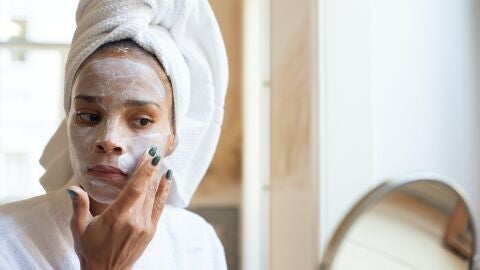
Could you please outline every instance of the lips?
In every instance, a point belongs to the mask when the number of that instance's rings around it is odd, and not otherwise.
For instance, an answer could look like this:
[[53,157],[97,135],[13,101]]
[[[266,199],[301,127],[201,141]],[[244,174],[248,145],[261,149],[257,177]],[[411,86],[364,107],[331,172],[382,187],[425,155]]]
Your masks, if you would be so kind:
[[113,181],[119,181],[126,180],[128,175],[117,167],[109,165],[96,165],[88,169],[88,173],[90,176],[104,180],[115,182]]

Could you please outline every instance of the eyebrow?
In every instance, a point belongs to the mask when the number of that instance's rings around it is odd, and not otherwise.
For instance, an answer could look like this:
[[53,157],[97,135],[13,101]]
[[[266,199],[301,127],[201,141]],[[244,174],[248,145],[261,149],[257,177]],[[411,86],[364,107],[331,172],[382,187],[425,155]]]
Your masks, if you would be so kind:
[[[159,104],[155,102],[152,101],[136,100],[129,99],[124,102],[124,105],[137,107],[153,105],[159,108],[161,108]],[[76,95],[74,99],[80,99],[86,101],[90,103],[96,103],[101,104],[103,100],[103,97],[99,96],[80,95]]]
[[96,103],[101,104],[103,100],[103,98],[99,96],[80,95],[79,95],[78,95],[73,98],[75,99],[80,99],[86,101],[90,103]]
[[159,104],[155,102],[151,101],[135,100],[126,100],[126,102],[124,104],[127,106],[146,106],[153,105],[159,108],[161,108]]

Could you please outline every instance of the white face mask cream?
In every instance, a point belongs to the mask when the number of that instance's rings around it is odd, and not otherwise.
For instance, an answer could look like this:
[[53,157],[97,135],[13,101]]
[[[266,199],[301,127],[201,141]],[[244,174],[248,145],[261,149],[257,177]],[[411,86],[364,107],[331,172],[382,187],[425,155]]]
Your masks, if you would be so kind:
[[[117,197],[132,175],[142,154],[152,146],[156,146],[158,152],[162,157],[166,154],[173,137],[170,120],[170,111],[171,101],[167,97],[167,92],[158,75],[149,64],[129,58],[101,58],[89,62],[78,72],[72,91],[71,109],[68,118],[68,133],[70,145],[70,154],[75,177],[78,182],[88,193],[91,198],[101,203],[109,204]],[[161,163],[161,170],[156,177],[157,182],[167,169]]]

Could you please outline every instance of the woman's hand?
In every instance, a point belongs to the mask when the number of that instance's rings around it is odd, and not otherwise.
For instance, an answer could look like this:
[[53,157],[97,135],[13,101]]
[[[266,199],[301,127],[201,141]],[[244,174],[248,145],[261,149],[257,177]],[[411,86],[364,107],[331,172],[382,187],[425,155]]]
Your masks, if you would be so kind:
[[80,260],[82,269],[130,269],[141,255],[153,237],[156,230],[157,223],[164,208],[170,189],[171,170],[163,176],[157,188],[154,178],[158,169],[157,165],[160,157],[153,150],[145,153],[142,157],[130,181],[125,187],[117,199],[105,209],[103,213],[93,218],[89,210],[89,199],[87,193],[79,187],[69,187],[68,191],[72,197],[73,207],[73,213],[70,224],[74,242],[75,250]]

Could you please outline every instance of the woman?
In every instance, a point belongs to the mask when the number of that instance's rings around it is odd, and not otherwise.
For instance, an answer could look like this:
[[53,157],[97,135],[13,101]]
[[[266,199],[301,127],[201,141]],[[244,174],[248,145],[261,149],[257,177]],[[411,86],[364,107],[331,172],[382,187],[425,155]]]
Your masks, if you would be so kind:
[[227,66],[224,45],[216,21],[206,0],[113,1],[109,0],[80,1],[77,12],[77,26],[66,67],[65,82],[65,110],[67,118],[46,147],[42,161],[47,170],[41,181],[48,193],[44,196],[0,206],[0,269],[226,269],[223,248],[212,227],[200,217],[182,208],[187,206],[212,157],[219,136],[227,78]]

